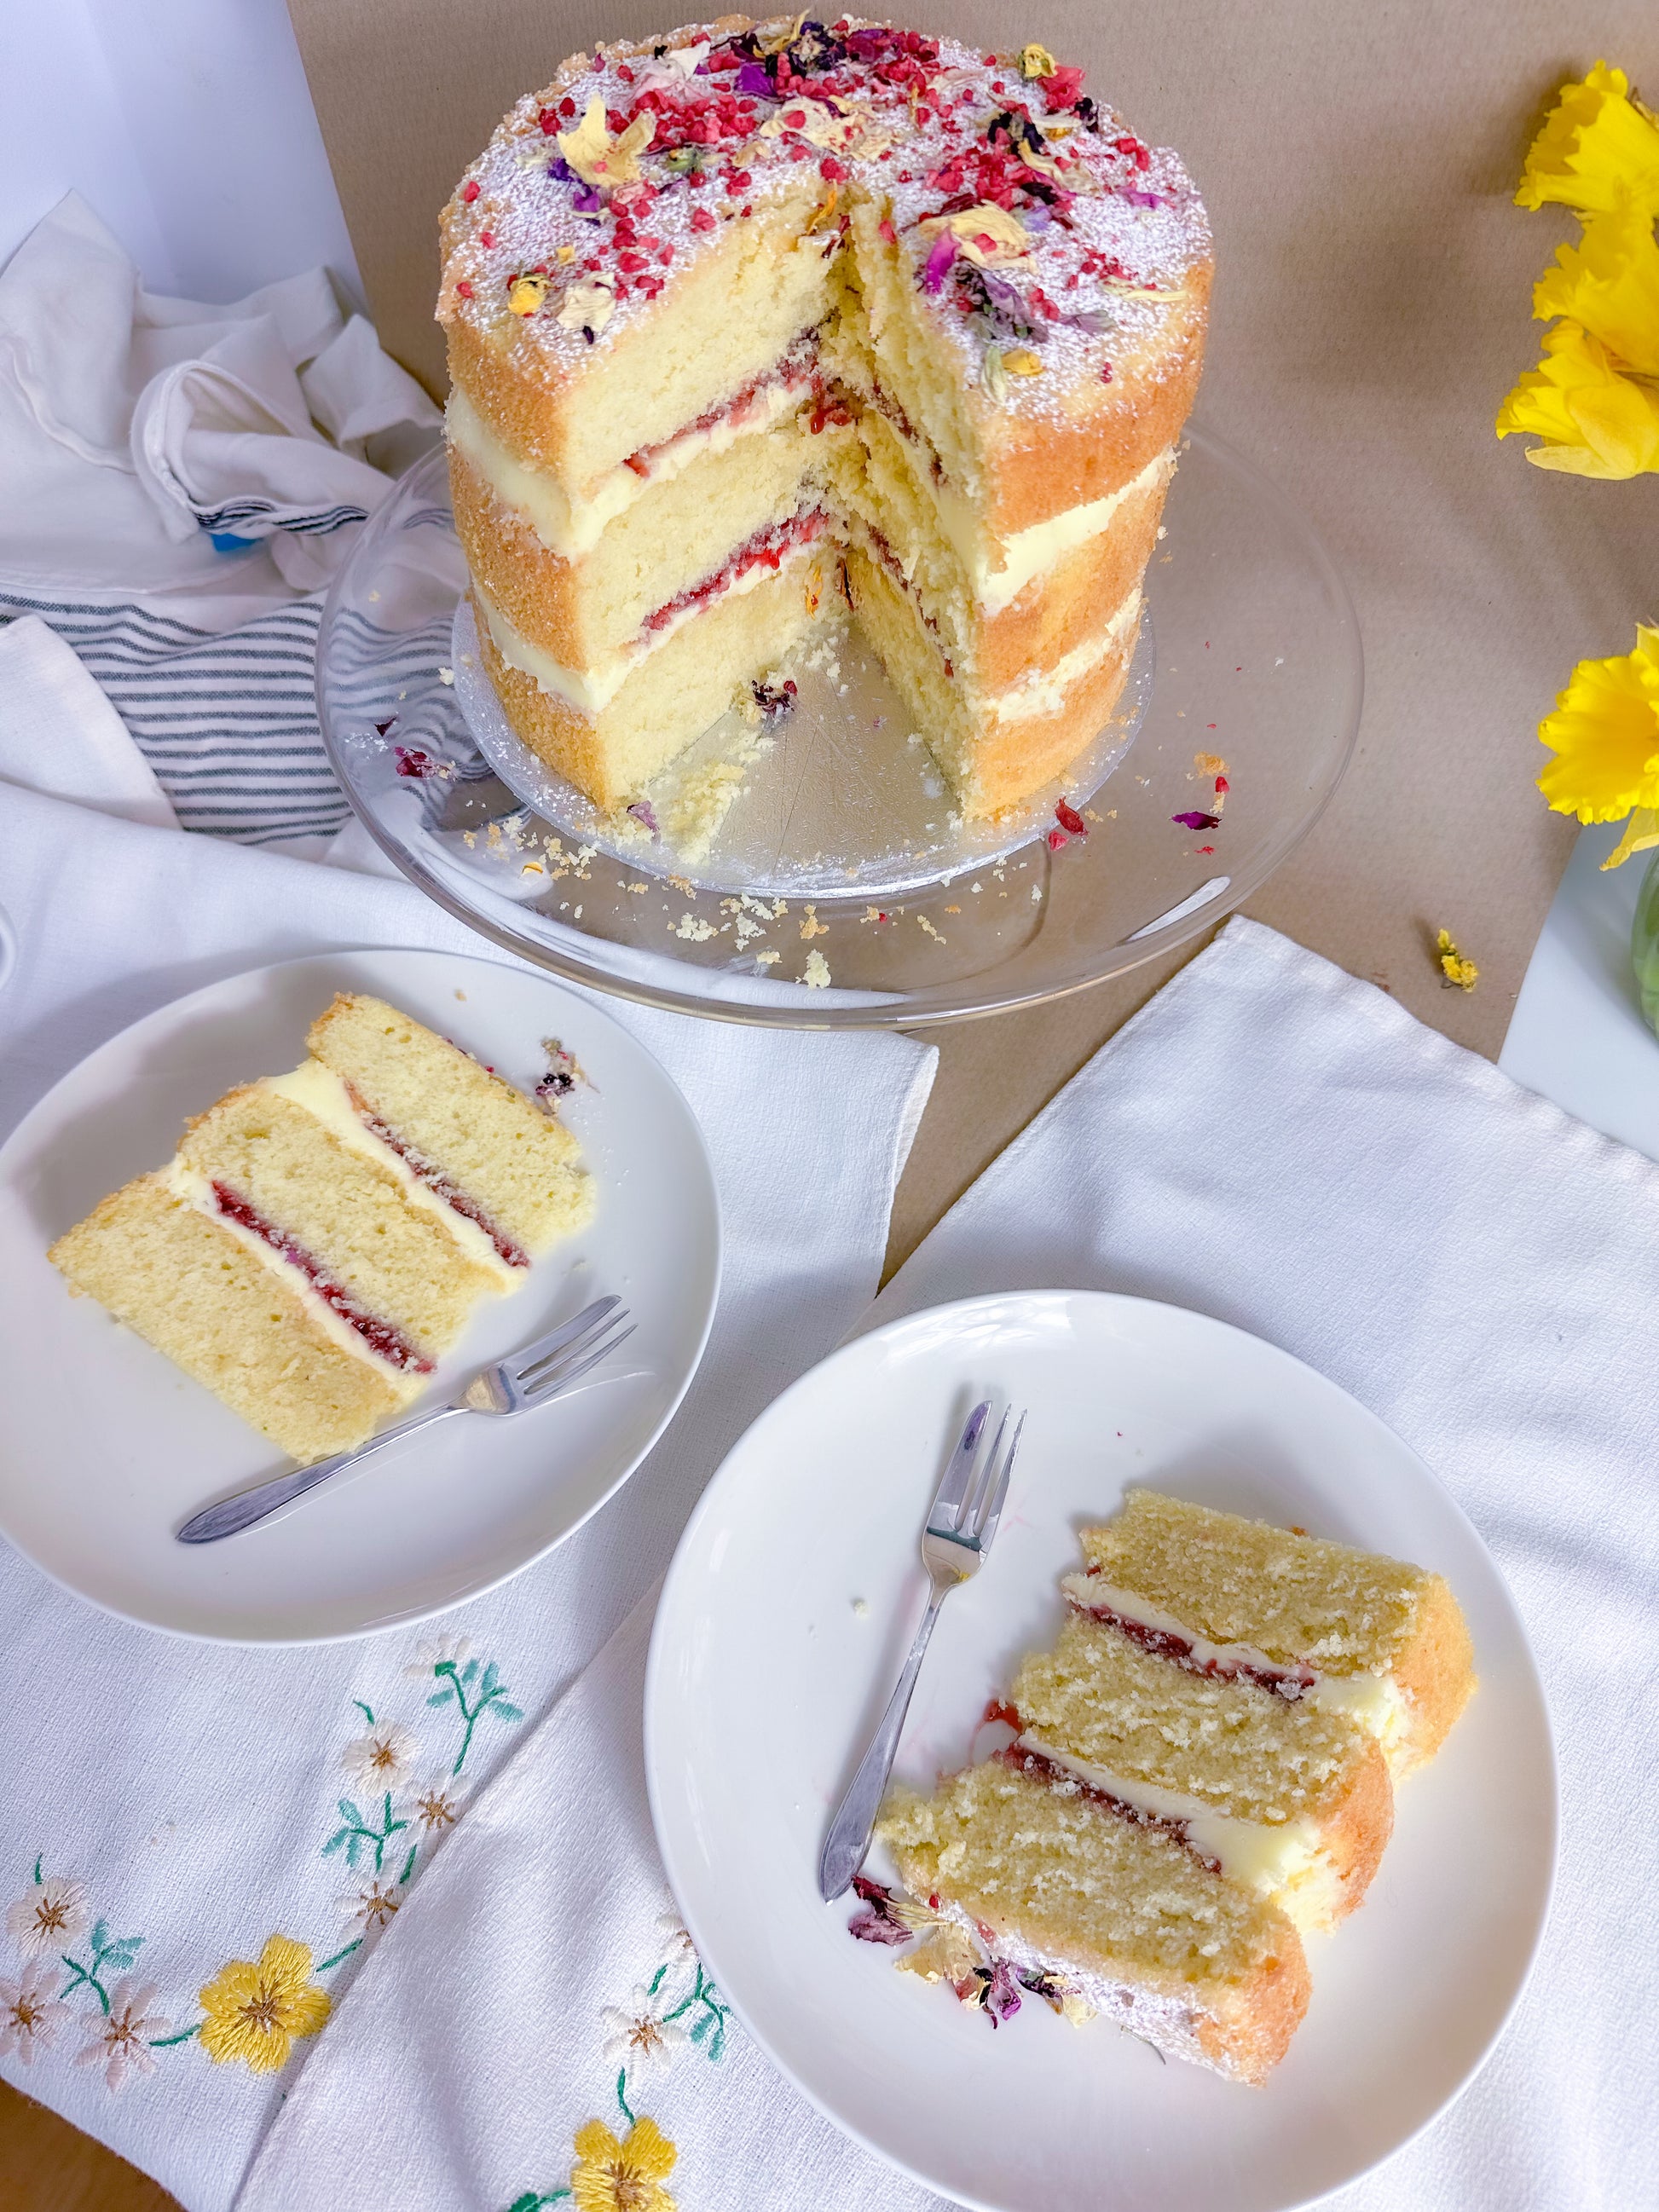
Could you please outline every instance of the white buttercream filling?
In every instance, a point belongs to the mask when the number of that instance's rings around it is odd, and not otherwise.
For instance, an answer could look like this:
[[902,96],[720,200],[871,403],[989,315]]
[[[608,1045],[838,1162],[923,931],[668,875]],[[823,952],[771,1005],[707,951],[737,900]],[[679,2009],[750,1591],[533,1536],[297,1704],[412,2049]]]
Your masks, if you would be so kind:
[[211,1180],[177,1155],[161,1176],[171,1195],[210,1218],[219,1228],[234,1237],[301,1304],[310,1319],[340,1350],[369,1365],[404,1396],[413,1398],[424,1385],[425,1376],[398,1367],[381,1355],[324,1298],[308,1276],[263,1237],[221,1211]]
[[939,528],[963,567],[975,598],[988,617],[1003,612],[1025,586],[1068,552],[1107,529],[1121,504],[1174,470],[1174,448],[1163,450],[1133,480],[1100,499],[1079,504],[1005,538],[987,538],[980,509],[933,472],[932,452],[905,434],[890,416],[883,416],[896,439],[911,453],[914,478],[927,488],[936,507]]
[[416,1175],[400,1153],[367,1127],[352,1103],[348,1085],[336,1072],[313,1056],[289,1073],[261,1079],[261,1085],[305,1109],[352,1152],[392,1174],[410,1205],[437,1220],[471,1261],[489,1271],[502,1291],[515,1290],[524,1279],[524,1271],[503,1259],[488,1233],[476,1221],[457,1211]]
[[1138,587],[1127,596],[1103,632],[1075,648],[1049,669],[1036,672],[989,701],[989,711],[997,720],[1056,713],[1063,707],[1069,687],[1113,649],[1139,619],[1142,596]]
[[645,477],[623,464],[608,472],[586,497],[572,499],[551,472],[520,459],[491,430],[458,386],[452,390],[446,412],[446,434],[499,500],[524,517],[542,543],[560,559],[573,561],[594,550],[607,526],[653,486],[671,480],[707,454],[725,453],[742,439],[764,431],[799,407],[808,378],[805,371],[800,377],[765,386],[741,409],[707,428],[685,430],[652,452]]
[[1080,1781],[1155,1817],[1184,1825],[1192,1849],[1217,1863],[1224,1877],[1267,1895],[1285,1893],[1285,1907],[1297,1917],[1292,1901],[1321,1855],[1319,1826],[1307,1816],[1273,1825],[1224,1814],[1195,1796],[1124,1775],[1071,1755],[1030,1729],[1017,1739],[1019,1748],[1036,1753]]
[[1085,1573],[1073,1572],[1062,1577],[1063,1592],[1085,1611],[1100,1606],[1141,1626],[1181,1638],[1191,1646],[1191,1659],[1198,1668],[1213,1665],[1222,1670],[1240,1667],[1313,1674],[1314,1684],[1302,1692],[1299,1700],[1320,1711],[1346,1713],[1370,1732],[1390,1756],[1407,1734],[1412,1718],[1406,1699],[1392,1676],[1364,1673],[1341,1676],[1327,1674],[1305,1663],[1277,1661],[1256,1648],[1242,1643],[1218,1644],[1205,1639],[1175,1616],[1134,1593]]
[[710,607],[760,587],[817,548],[817,539],[799,541],[784,550],[776,568],[759,561],[711,599],[686,605],[628,653],[588,671],[569,670],[543,648],[524,639],[496,606],[475,577],[472,586],[497,650],[505,664],[531,677],[541,690],[589,716],[597,715],[614,698],[631,673],[689,622]]

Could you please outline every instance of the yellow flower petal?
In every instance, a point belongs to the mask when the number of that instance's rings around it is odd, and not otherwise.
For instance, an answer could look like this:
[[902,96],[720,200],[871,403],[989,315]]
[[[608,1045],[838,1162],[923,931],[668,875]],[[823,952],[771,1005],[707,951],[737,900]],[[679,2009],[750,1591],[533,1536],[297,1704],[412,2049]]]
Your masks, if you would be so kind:
[[655,131],[655,118],[644,110],[614,139],[608,131],[603,98],[596,92],[590,100],[581,121],[575,131],[558,134],[556,142],[561,157],[585,184],[607,190],[635,180],[640,173],[637,156],[650,145]]
[[546,278],[535,275],[520,276],[510,289],[507,302],[510,311],[521,316],[528,316],[536,313],[544,301],[549,288]]
[[1627,210],[1659,214],[1659,129],[1649,111],[1630,95],[1626,73],[1598,61],[1583,82],[1563,85],[1557,103],[1527,155],[1516,204],[1532,210],[1554,201],[1588,214]]
[[571,2189],[577,2212],[676,2212],[676,2201],[660,2185],[677,2161],[677,2148],[649,2117],[643,2116],[635,2122],[624,2143],[599,2121],[591,2121],[577,2130],[574,2143],[579,2157],[571,2172]]
[[1619,820],[1633,808],[1659,809],[1659,628],[1638,627],[1636,649],[1628,655],[1578,662],[1553,713],[1540,725],[1539,737],[1555,756],[1538,780],[1540,788],[1554,811],[1575,813],[1581,823]]
[[1498,437],[1517,433],[1540,436],[1546,445],[1528,449],[1528,459],[1540,466],[1603,478],[1624,478],[1659,469],[1659,393],[1620,374],[1602,343],[1575,324],[1562,322],[1552,328],[1544,337],[1545,357],[1536,370],[1523,374],[1498,410],[1495,427]]
[[985,203],[947,216],[929,217],[917,227],[924,236],[947,230],[954,235],[964,257],[983,266],[997,266],[1022,258],[1030,252],[1030,237],[1015,215],[993,203]]
[[1002,363],[1008,373],[1027,378],[1039,376],[1044,373],[1044,365],[1039,356],[1028,349],[1019,348],[1005,352]]
[[1638,807],[1632,810],[1620,843],[1601,865],[1602,872],[1619,866],[1632,855],[1659,845],[1659,810]]
[[1534,313],[1541,320],[1564,316],[1578,324],[1606,348],[1622,369],[1659,375],[1659,249],[1650,217],[1625,213],[1592,216],[1586,223],[1580,245],[1559,248],[1556,266],[1547,272],[1534,289]]
[[1029,80],[1039,80],[1054,76],[1057,66],[1054,57],[1040,44],[1031,43],[1024,47],[1019,58],[1019,66],[1022,76]]
[[596,2163],[617,2157],[623,2149],[620,2141],[603,2122],[592,2120],[578,2129],[574,2136],[574,2147],[580,2159]]

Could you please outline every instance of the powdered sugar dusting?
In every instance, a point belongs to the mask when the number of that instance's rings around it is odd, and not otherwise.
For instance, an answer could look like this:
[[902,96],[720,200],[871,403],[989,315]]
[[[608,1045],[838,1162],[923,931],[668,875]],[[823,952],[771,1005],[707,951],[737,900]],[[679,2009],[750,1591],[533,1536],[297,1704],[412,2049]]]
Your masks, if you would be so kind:
[[782,17],[715,41],[712,25],[694,26],[638,46],[617,43],[567,62],[549,88],[517,103],[450,202],[440,318],[508,342],[520,370],[558,382],[641,320],[678,275],[718,248],[729,229],[787,207],[823,234],[827,253],[848,235],[848,207],[859,197],[879,210],[882,239],[899,253],[931,320],[999,405],[1024,415],[1059,410],[1079,383],[1102,381],[1158,338],[1210,254],[1210,229],[1196,191],[1174,152],[1145,146],[1110,110],[1084,95],[1079,70],[1024,77],[1018,56],[984,56],[957,44],[841,16],[830,24]]

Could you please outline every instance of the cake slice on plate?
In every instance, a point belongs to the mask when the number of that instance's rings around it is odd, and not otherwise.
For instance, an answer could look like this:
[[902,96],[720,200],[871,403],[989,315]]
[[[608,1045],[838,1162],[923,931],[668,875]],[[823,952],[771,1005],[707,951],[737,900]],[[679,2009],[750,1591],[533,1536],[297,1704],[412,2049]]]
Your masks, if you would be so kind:
[[76,1292],[88,1294],[300,1462],[353,1449],[407,1406],[463,1331],[480,1300],[519,1287],[536,1252],[580,1226],[592,1209],[589,1179],[574,1165],[575,1139],[544,1110],[461,1050],[376,998],[342,994],[310,1030],[311,1056],[293,1073],[237,1087],[189,1123],[169,1164],[129,1182],[53,1244],[49,1255]]
[[1395,1776],[1404,1775],[1436,1752],[1475,1687],[1471,1641],[1462,1612],[1443,1578],[1395,1559],[1144,1490],[1134,1490],[1116,1520],[1080,1534],[1088,1569],[1063,1585],[1073,1604],[1184,1668],[1260,1683],[1326,1711],[1351,1713],[1377,1736]]

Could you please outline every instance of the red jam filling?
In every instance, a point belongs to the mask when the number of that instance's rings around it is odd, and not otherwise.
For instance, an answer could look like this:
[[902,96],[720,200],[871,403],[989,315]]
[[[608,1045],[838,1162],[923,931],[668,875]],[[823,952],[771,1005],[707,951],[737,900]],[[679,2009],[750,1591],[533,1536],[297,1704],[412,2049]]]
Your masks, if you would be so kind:
[[683,438],[716,428],[724,422],[738,421],[765,390],[775,385],[790,386],[799,383],[819,381],[815,370],[816,350],[810,340],[798,342],[774,367],[755,379],[731,399],[708,410],[666,440],[640,448],[626,458],[624,465],[641,477],[650,477],[653,458]]
[[1267,1691],[1293,1704],[1316,1686],[1318,1677],[1310,1668],[1237,1659],[1198,1659],[1191,1638],[1124,1615],[1106,1604],[1085,1604],[1073,1596],[1067,1600],[1078,1612],[1115,1629],[1144,1650],[1194,1674],[1212,1679],[1245,1682]]
[[373,1315],[343,1285],[329,1276],[312,1254],[262,1215],[249,1201],[216,1180],[211,1184],[218,1212],[258,1237],[306,1277],[314,1291],[380,1358],[404,1372],[430,1373],[434,1364],[392,1324]]
[[1219,1860],[1195,1847],[1188,1822],[1159,1814],[1085,1781],[1058,1762],[1036,1751],[1016,1743],[996,1755],[1002,1764],[1035,1781],[1080,1796],[1115,1817],[1160,1833],[1187,1850],[1199,1862],[1218,1875],[1222,1870]]
[[352,1085],[346,1085],[353,1107],[366,1127],[403,1160],[419,1182],[454,1211],[483,1231],[502,1261],[515,1268],[529,1268],[531,1255],[495,1224],[474,1199],[453,1182],[435,1163],[416,1148],[377,1115]]
[[739,548],[717,573],[667,602],[647,618],[643,627],[647,633],[664,628],[679,614],[717,598],[754,568],[764,566],[776,572],[787,553],[798,545],[810,543],[824,531],[830,518],[823,508],[812,508],[761,532]]

